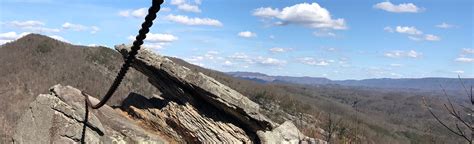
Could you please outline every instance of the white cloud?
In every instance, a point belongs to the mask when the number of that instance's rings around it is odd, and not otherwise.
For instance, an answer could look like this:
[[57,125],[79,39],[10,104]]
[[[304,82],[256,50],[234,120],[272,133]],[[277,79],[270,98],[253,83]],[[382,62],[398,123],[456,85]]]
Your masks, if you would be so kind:
[[54,28],[38,27],[27,27],[23,29],[36,32],[43,33],[56,33],[62,31],[59,29]]
[[458,58],[455,59],[455,61],[460,62],[468,63],[472,63],[474,62],[474,58],[471,57],[474,55],[474,49],[468,48],[463,48]]
[[[241,65],[244,67],[248,67],[248,65],[252,64],[256,64],[264,66],[283,66],[288,63],[287,62],[287,61],[269,57],[258,56],[256,57],[251,57],[244,53],[235,53],[232,55],[228,56],[228,58],[234,60],[234,62],[240,63],[244,63],[239,65]],[[237,63],[232,63],[235,64]]]
[[[165,34],[157,33],[157,34],[149,32],[146,36],[145,42],[158,43],[162,42],[163,43],[167,43],[172,42],[178,40],[178,37],[175,36],[170,34]],[[135,37],[131,35],[127,38],[130,40],[135,40]]]
[[180,5],[179,4],[178,9],[181,10],[189,12],[201,13],[199,12],[201,12],[200,8],[196,5],[184,4]]
[[336,48],[332,47],[328,48],[325,49],[328,51],[329,51],[333,52],[337,50]]
[[384,56],[392,58],[399,58],[403,57],[416,58],[420,58],[422,55],[422,53],[414,51],[414,50],[407,51],[395,50],[396,51],[386,52],[384,55]]
[[100,28],[96,26],[92,26],[91,29],[91,34],[93,34],[97,33],[100,29]]
[[214,26],[219,27],[224,25],[219,21],[214,19],[206,18],[190,18],[187,16],[179,15],[175,15],[171,14],[167,16],[166,15],[166,19],[170,21],[182,24],[189,25],[201,25]]
[[160,34],[148,33],[147,36],[146,41],[151,42],[172,42],[178,40],[178,37],[175,36],[170,34]]
[[417,13],[422,11],[423,10],[415,5],[416,4],[410,3],[403,3],[396,5],[390,2],[391,1],[387,1],[385,2],[381,2],[374,5],[373,7],[377,9],[381,9],[389,12],[400,13]]
[[167,7],[162,7],[160,10],[160,12],[170,12],[171,10],[171,8]]
[[235,53],[232,55],[228,57],[230,58],[240,60],[247,59],[248,57],[249,56],[244,53]]
[[106,45],[100,44],[96,44],[92,43],[94,44],[89,44],[86,46],[93,47],[109,47]]
[[[15,32],[7,32],[5,33],[0,33],[0,38],[3,40],[14,40],[25,35],[22,34],[18,34]],[[23,33],[26,35],[28,33]]]
[[385,31],[390,32],[394,32],[410,35],[407,37],[411,40],[418,41],[424,40],[429,41],[438,41],[442,39],[438,36],[431,34],[427,34],[423,35],[423,32],[417,29],[416,27],[412,26],[398,26],[394,29],[388,26],[384,28]]
[[222,64],[225,66],[232,66],[233,64],[231,61],[227,60]]
[[[168,44],[179,39],[175,36],[170,34],[152,33],[151,32],[146,35],[146,37],[145,42],[143,46],[148,48],[157,49],[162,49],[164,45]],[[132,41],[135,40],[135,37],[131,35],[127,38]]]
[[69,43],[71,42],[62,37],[58,35],[53,35],[51,36],[50,37],[55,39],[61,41],[68,43]]
[[386,31],[392,33],[394,32],[393,28],[392,28],[388,26],[386,27],[384,27],[384,31]]
[[465,72],[462,70],[457,70],[455,71],[451,71],[454,73],[460,74],[464,74]]
[[270,48],[269,51],[271,51],[273,53],[282,53],[292,50],[292,48],[286,48],[276,47],[272,47],[274,48]]
[[29,31],[43,33],[51,33],[60,32],[60,29],[52,28],[48,28],[44,27],[45,25],[45,23],[40,21],[33,20],[29,20],[27,21],[13,21],[5,23],[6,25],[18,28]]
[[302,58],[296,59],[300,62],[304,64],[305,64],[313,66],[328,66],[329,64],[330,63],[326,60],[318,59],[320,60],[315,59],[311,57],[304,57]]
[[250,31],[241,31],[243,32],[239,32],[238,35],[238,36],[246,38],[256,37],[257,36],[256,33],[254,33]]
[[174,5],[178,5],[186,3],[185,2],[185,0],[171,0],[171,3],[169,4]]
[[265,7],[258,8],[253,11],[253,15],[264,18],[275,18],[279,20],[274,24],[281,25],[294,24],[301,25],[312,28],[325,29],[335,29],[339,30],[343,29],[347,29],[344,19],[339,18],[335,19],[331,18],[331,15],[328,10],[322,7],[317,3],[302,3],[291,6],[283,8],[281,11],[275,7],[275,9],[270,7],[264,8]]
[[178,9],[183,11],[188,12],[200,13],[201,11],[201,10],[198,5],[199,5],[203,2],[199,0],[195,0],[194,3],[195,4],[188,3],[187,1],[183,0],[172,0],[170,4],[173,5],[177,6]]
[[212,60],[217,59],[221,59],[223,58],[216,56],[220,53],[216,51],[208,51],[205,55],[204,53],[204,57],[207,59]]
[[45,24],[43,22],[39,21],[31,20],[27,20],[29,21],[12,21],[9,23],[13,26],[18,27],[33,27],[44,26]]
[[409,36],[407,37],[411,40],[417,41],[421,41],[422,39],[422,38],[414,36]]
[[201,67],[205,66],[202,62],[204,59],[204,57],[200,56],[193,56],[190,58],[185,58],[183,59],[190,63],[196,65],[201,66]]
[[282,66],[286,64],[287,62],[284,60],[274,59],[276,58],[264,57],[260,56],[256,58],[255,61],[259,64],[266,66]]
[[153,49],[162,49],[164,44],[165,43],[146,43],[142,45],[144,46],[142,47]]
[[395,64],[390,64],[390,66],[395,67],[402,67],[403,65],[404,64],[399,64],[393,63]]
[[455,27],[454,25],[443,22],[443,23],[436,25],[436,27],[444,29],[447,29]]
[[269,18],[278,17],[280,14],[280,10],[276,9],[275,9],[268,7],[267,8],[261,7],[262,8],[258,8],[254,10],[253,15],[255,16]]
[[426,40],[427,41],[437,41],[441,40],[441,38],[435,35],[429,34],[424,35],[410,36],[407,37],[410,39],[416,41]]
[[229,56],[228,57],[228,58],[238,61],[247,62],[245,63],[253,64],[254,62],[247,54],[243,53],[234,53],[233,55]]
[[147,8],[138,8],[140,9],[131,10],[127,10],[119,11],[118,15],[124,17],[129,17],[140,18],[144,18],[146,15],[148,11],[147,12]]
[[316,31],[312,33],[317,37],[329,37],[333,38],[337,36],[335,33],[328,31]]
[[428,35],[425,35],[425,40],[430,41],[437,41],[441,40],[441,38],[435,35],[430,34],[426,34]]
[[407,26],[397,26],[395,30],[397,31],[395,32],[402,33],[412,35],[419,35],[424,33],[412,26],[411,27]]
[[463,48],[462,51],[463,54],[474,54],[474,49],[468,48]]
[[408,51],[406,55],[409,57],[413,58],[417,58],[421,56],[422,54],[413,50],[410,50],[409,53]]
[[455,61],[460,62],[470,63],[474,62],[474,58],[460,57],[458,58],[456,58]]
[[124,11],[119,11],[118,14],[119,16],[126,17],[130,17],[130,10],[122,10]]
[[74,24],[67,22],[63,24],[62,27],[64,29],[70,29],[74,31],[83,31],[87,29],[88,29],[88,27],[83,25],[78,24]]
[[25,32],[17,34],[16,32],[7,32],[5,33],[0,33],[0,46],[1,44],[5,44],[5,43],[13,41],[26,35],[30,33],[26,32]]
[[69,22],[65,22],[62,26],[63,29],[75,31],[85,31],[90,30],[90,33],[93,34],[97,33],[100,29],[99,27],[95,26],[87,26],[79,24],[74,24]]
[[216,55],[220,53],[217,51],[210,51],[206,52],[209,54]]

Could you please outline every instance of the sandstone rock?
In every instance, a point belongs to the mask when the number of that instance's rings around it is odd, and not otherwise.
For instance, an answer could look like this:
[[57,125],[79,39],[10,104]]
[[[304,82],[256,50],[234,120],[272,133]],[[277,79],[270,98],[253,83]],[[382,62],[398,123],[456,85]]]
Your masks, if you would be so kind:
[[145,122],[148,126],[153,127],[158,131],[163,131],[173,137],[177,141],[196,143],[251,143],[255,140],[255,136],[249,135],[233,121],[227,117],[220,115],[211,109],[206,109],[202,107],[197,107],[193,106],[188,103],[184,104],[157,98],[156,97],[148,99],[138,94],[131,94],[123,101],[122,108],[138,120]]
[[[166,130],[166,132],[172,135],[178,135],[183,138],[188,142],[235,143],[248,143],[252,142],[263,143],[285,143],[314,142],[314,140],[305,136],[290,122],[286,122],[276,128],[276,124],[272,121],[261,114],[259,105],[236,91],[201,73],[195,72],[168,59],[145,49],[140,51],[131,66],[148,77],[150,82],[162,92],[161,97],[168,101],[155,102],[157,100],[140,100],[141,104],[128,104],[125,100],[122,108],[138,118],[142,119],[162,129],[168,127],[172,127],[172,130]],[[129,52],[130,47],[122,44],[115,47],[125,58]],[[142,105],[149,105],[140,109],[135,107]],[[148,104],[143,104],[143,101],[155,101]],[[157,106],[152,103],[162,103]]]
[[[236,119],[246,127],[252,131],[265,130],[271,130],[276,125],[270,120],[261,114],[260,111],[259,105],[249,99],[236,91],[201,73],[196,73],[185,67],[178,65],[170,60],[145,49],[140,51],[136,59],[131,66],[149,77],[149,81],[163,93],[162,96],[168,98],[177,100],[183,103],[189,103],[193,105],[200,103],[205,103],[218,109],[225,112],[228,115]],[[130,50],[130,47],[123,45],[117,45],[115,48],[121,53],[126,56]]]
[[[98,110],[90,110],[86,111],[84,98],[78,89],[67,86],[57,85],[51,88],[51,94],[40,94],[33,103],[29,104],[29,109],[23,114],[16,126],[13,138],[14,143],[76,143],[80,142],[91,143],[124,143],[137,142],[160,143],[164,143],[163,138],[154,134],[150,133],[136,125],[136,124],[125,117],[119,114],[109,106],[105,106]],[[98,102],[98,99],[91,98],[94,103]]]

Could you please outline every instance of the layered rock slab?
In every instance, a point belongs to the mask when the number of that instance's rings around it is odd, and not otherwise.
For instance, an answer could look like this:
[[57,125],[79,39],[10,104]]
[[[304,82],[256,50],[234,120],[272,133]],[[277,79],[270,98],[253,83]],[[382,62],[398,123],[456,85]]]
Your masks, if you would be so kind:
[[[218,140],[226,142],[227,141],[238,140],[247,143],[247,139],[241,139],[243,132],[233,133],[227,129],[221,129],[215,132],[211,129],[208,129],[215,134],[208,134],[206,130],[200,131],[197,129],[203,129],[207,126],[212,127],[223,125],[217,122],[224,122],[224,126],[232,127],[236,126],[242,128],[252,142],[259,143],[298,143],[302,142],[311,143],[325,142],[309,138],[300,133],[298,129],[290,122],[286,122],[279,126],[275,123],[261,114],[259,105],[238,92],[199,72],[195,72],[183,66],[177,64],[167,58],[154,53],[146,49],[139,52],[131,66],[141,72],[149,78],[149,82],[159,89],[162,92],[161,97],[173,101],[170,105],[179,111],[163,111],[167,117],[181,115],[181,117],[172,118],[168,124],[177,124],[178,129],[182,129],[187,132],[181,136],[191,136],[192,141],[197,137],[199,142],[212,142]],[[125,57],[127,57],[131,47],[122,44],[114,47]],[[133,115],[141,115],[145,113],[138,111],[133,108],[128,110]],[[161,115],[156,113],[156,110],[147,110],[144,115]],[[199,118],[193,117],[197,115],[188,112],[196,111],[203,113]],[[223,118],[217,121],[216,114]],[[222,136],[225,134],[230,134],[230,136]],[[186,123],[193,123],[191,126]],[[197,126],[203,126],[198,128]]]
[[[156,54],[145,49],[140,51],[133,62],[132,67],[141,72],[148,77],[150,82],[162,92],[162,96],[166,98],[175,100],[182,103],[189,103],[192,105],[198,105],[204,103],[221,111],[237,120],[247,129],[252,131],[267,130],[272,129],[277,125],[260,113],[260,108],[258,104],[250,100],[238,92],[199,72],[195,72],[183,66],[177,64],[165,57]],[[119,51],[125,58],[130,51],[130,47],[125,45],[118,45],[114,48]]]
[[226,117],[219,115],[214,110],[206,109],[188,104],[190,103],[183,104],[167,100],[157,96],[150,98],[133,93],[131,93],[124,101],[121,108],[126,111],[137,120],[144,122],[148,126],[153,128],[158,131],[162,131],[172,137],[177,141],[181,142],[198,143],[251,143],[255,141],[255,136],[249,135],[233,121]]

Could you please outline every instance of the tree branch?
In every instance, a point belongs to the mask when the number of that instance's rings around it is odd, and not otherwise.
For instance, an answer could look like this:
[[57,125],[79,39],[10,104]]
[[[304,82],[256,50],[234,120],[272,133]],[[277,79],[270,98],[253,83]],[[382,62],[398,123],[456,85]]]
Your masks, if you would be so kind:
[[462,137],[469,142],[471,141],[464,135],[465,134],[461,131],[462,132],[457,132],[448,126],[442,121],[439,118],[431,109],[430,105],[429,107],[428,104],[426,102],[425,97],[423,97],[423,102],[424,104],[427,108],[430,113],[438,122],[439,123],[442,125],[447,129],[454,134],[459,136]]

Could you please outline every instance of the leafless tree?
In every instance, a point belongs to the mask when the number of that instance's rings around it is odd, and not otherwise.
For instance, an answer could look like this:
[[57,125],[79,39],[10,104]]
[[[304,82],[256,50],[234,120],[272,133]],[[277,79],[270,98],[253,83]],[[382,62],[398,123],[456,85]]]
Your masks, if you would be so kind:
[[341,118],[337,118],[330,113],[329,113],[325,124],[324,127],[324,128],[326,132],[325,138],[328,143],[331,143],[332,138],[337,131],[340,126],[342,120]]
[[[470,88],[470,93],[468,90],[460,77],[459,78],[460,82],[465,91],[467,95],[471,105],[470,106],[466,106],[461,104],[458,105],[464,109],[465,109],[464,114],[460,111],[456,109],[452,102],[447,94],[446,90],[442,87],[444,94],[448,101],[448,103],[443,104],[443,105],[445,109],[449,114],[451,116],[455,119],[455,127],[450,126],[445,122],[440,119],[439,116],[434,113],[432,109],[427,103],[424,97],[423,98],[423,103],[428,109],[430,113],[437,121],[439,123],[442,125],[452,133],[464,139],[469,143],[471,144],[473,143],[474,133],[473,117],[474,107],[474,102],[472,90],[473,90],[472,85]],[[469,116],[469,120],[468,120],[462,116],[464,115],[468,115]],[[464,129],[463,131],[464,128],[468,128],[467,133]],[[470,135],[468,134],[470,131]]]

